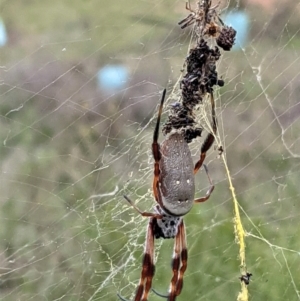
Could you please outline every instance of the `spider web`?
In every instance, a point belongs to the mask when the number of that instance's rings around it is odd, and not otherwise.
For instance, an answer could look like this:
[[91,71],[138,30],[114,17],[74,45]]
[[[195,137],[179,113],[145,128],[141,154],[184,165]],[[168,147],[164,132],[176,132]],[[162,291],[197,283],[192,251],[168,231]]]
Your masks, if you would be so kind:
[[[117,300],[117,292],[132,301],[139,280],[147,219],[140,216],[122,197],[125,193],[143,210],[151,210],[154,204],[152,193],[153,164],[151,145],[158,104],[163,87],[167,87],[169,97],[161,119],[166,120],[170,103],[180,99],[179,80],[186,55],[193,44],[190,27],[183,31],[176,23],[187,15],[184,1],[159,0],[137,1],[50,1],[17,1],[1,2],[1,13],[8,37],[7,44],[1,48],[1,184],[0,237],[1,271],[0,294],[2,300]],[[240,290],[241,241],[237,239],[237,225],[243,227],[245,234],[247,271],[253,274],[248,290],[250,300],[300,300],[299,198],[300,159],[299,50],[299,1],[277,1],[247,1],[221,2],[222,13],[241,11],[249,17],[248,42],[234,51],[223,53],[217,66],[226,86],[217,89],[215,97],[218,120],[218,134],[214,149],[209,150],[206,162],[216,188],[208,202],[194,206],[185,219],[189,257],[183,290],[177,300],[237,300]],[[172,273],[170,263],[174,240],[155,240],[156,271],[152,287],[163,293],[167,292]],[[99,86],[98,71],[110,66],[125,66],[128,77],[123,87],[113,89]],[[204,195],[209,186],[205,173],[200,171],[196,178],[196,198]],[[199,107],[199,124],[209,131],[209,104]],[[189,144],[195,163],[198,159],[203,137]],[[217,149],[221,144],[224,150],[223,157],[218,156]],[[162,300],[157,295],[150,293],[149,300]],[[234,208],[239,209],[241,224],[237,224],[237,214]]]

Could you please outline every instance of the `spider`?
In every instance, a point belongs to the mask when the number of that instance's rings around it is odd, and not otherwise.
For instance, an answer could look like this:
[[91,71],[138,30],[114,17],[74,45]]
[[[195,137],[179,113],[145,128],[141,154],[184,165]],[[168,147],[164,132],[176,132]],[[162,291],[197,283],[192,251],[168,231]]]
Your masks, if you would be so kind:
[[220,28],[217,24],[212,21],[211,22],[206,24],[205,29],[204,27],[203,35],[206,35],[207,33],[208,36],[217,37],[218,34],[221,33],[221,29]]
[[[170,132],[161,144],[158,144],[160,120],[166,93],[164,89],[159,109],[156,125],[153,136],[152,149],[154,160],[153,194],[157,203],[154,208],[154,212],[143,212],[135,205],[131,199],[126,196],[123,196],[128,202],[140,215],[150,218],[148,223],[142,267],[140,279],[136,292],[134,301],[147,301],[148,295],[151,288],[155,270],[154,259],[154,239],[162,238],[164,239],[175,238],[172,266],[173,275],[171,281],[168,295],[167,297],[169,301],[174,301],[181,292],[183,285],[183,276],[187,267],[187,260],[188,256],[184,223],[183,218],[191,209],[194,203],[201,203],[207,201],[215,188],[209,176],[207,168],[203,163],[210,186],[205,196],[194,200],[195,190],[195,175],[202,165],[206,152],[211,146],[211,139],[206,139],[202,145],[200,158],[194,166],[191,154],[187,143],[184,139],[183,135],[175,131]],[[119,293],[118,296],[122,301],[126,301]]]
[[184,19],[177,24],[182,25],[181,30],[195,23],[197,23],[200,28],[200,32],[203,32],[203,36],[207,34],[214,37],[221,32],[220,27],[213,21],[216,17],[223,26],[223,23],[217,14],[216,9],[220,4],[220,3],[211,8],[212,0],[202,0],[197,3],[199,8],[196,10],[192,9],[189,2],[186,2],[186,10],[192,12]]

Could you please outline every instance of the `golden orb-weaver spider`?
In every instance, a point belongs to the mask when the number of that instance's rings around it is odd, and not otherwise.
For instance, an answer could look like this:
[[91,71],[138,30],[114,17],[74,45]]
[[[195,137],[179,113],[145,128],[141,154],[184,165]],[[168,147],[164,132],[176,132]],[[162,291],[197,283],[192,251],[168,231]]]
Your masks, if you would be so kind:
[[[148,295],[150,291],[155,270],[154,259],[154,238],[164,238],[162,239],[175,238],[174,251],[172,265],[173,275],[171,281],[169,293],[167,297],[169,301],[174,301],[181,292],[183,284],[183,276],[186,270],[188,256],[185,229],[183,218],[191,209],[194,203],[201,203],[206,201],[214,190],[214,186],[208,174],[207,167],[203,164],[210,184],[210,187],[205,196],[194,200],[195,190],[195,175],[201,167],[207,151],[211,146],[213,141],[210,138],[205,140],[201,149],[201,153],[200,158],[194,166],[191,154],[187,143],[184,139],[183,135],[176,132],[171,132],[160,145],[158,142],[160,120],[166,93],[164,89],[161,101],[156,126],[154,132],[152,146],[152,151],[154,159],[154,169],[153,192],[157,204],[154,208],[154,212],[142,212],[127,196],[123,196],[133,208],[143,216],[150,218],[147,230],[142,270],[134,301],[147,301]],[[122,301],[127,301],[122,296],[117,294]]]

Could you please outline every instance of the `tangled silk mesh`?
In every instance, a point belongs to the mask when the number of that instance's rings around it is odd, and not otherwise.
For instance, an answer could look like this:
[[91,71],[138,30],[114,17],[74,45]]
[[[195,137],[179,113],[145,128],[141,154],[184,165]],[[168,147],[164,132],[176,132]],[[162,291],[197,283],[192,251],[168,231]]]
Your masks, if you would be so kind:
[[[36,2],[10,1],[2,3],[2,23],[6,26],[7,42],[1,49],[1,178],[0,243],[1,265],[0,300],[117,300],[117,291],[129,299],[133,298],[140,274],[147,219],[140,216],[123,200],[123,194],[128,195],[142,210],[151,210],[154,204],[152,193],[153,164],[151,145],[158,104],[162,89],[167,86],[169,96],[162,118],[165,122],[170,112],[169,104],[180,100],[184,61],[193,45],[193,25],[182,30],[177,23],[188,15],[184,1],[159,0],[147,1],[75,1],[70,4],[56,0]],[[241,243],[235,223],[238,209],[245,234],[247,271],[253,274],[248,286],[249,300],[300,300],[299,198],[300,119],[299,90],[299,26],[300,8],[297,1],[273,1],[222,1],[220,5],[222,19],[231,12],[245,12],[250,23],[246,43],[229,52],[223,52],[217,64],[218,75],[225,85],[214,89],[218,129],[215,145],[205,159],[216,188],[208,202],[194,206],[185,218],[189,259],[182,292],[177,300],[236,300],[241,290]],[[152,287],[161,292],[167,292],[172,273],[170,263],[174,241],[156,240],[156,271]],[[111,65],[126,66],[128,74],[126,84],[117,90],[105,89],[98,85],[98,70]],[[207,132],[211,130],[209,98],[196,108],[197,126],[203,133],[189,145],[195,162],[199,157],[200,147]],[[205,173],[199,172],[196,178],[196,198],[204,195],[209,186]],[[232,180],[236,198],[234,202],[228,179]],[[151,292],[148,300],[162,300]],[[220,145],[224,151],[221,158],[217,149]],[[197,4],[191,1],[191,8]]]

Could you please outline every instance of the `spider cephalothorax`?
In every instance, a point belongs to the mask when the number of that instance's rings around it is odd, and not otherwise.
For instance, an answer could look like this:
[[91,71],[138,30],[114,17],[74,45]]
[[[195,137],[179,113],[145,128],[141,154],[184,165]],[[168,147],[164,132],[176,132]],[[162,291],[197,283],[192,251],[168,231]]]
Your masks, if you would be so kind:
[[206,36],[216,38],[217,45],[221,47],[224,51],[229,51],[233,45],[235,40],[236,31],[231,27],[226,26],[221,19],[216,9],[217,9],[220,3],[211,8],[212,0],[201,0],[197,2],[197,9],[192,9],[188,1],[186,4],[186,9],[191,12],[189,15],[178,23],[181,27],[183,29],[193,24],[196,24],[195,31],[200,39]]
[[170,215],[164,212],[162,208],[158,205],[154,206],[154,211],[162,215],[162,219],[154,219],[154,235],[156,239],[160,238],[167,239],[171,238],[175,238],[178,232],[178,228],[180,224],[182,221],[182,217],[181,217]]
[[186,2],[186,9],[191,12],[186,18],[182,20],[178,23],[181,27],[183,29],[195,23],[197,24],[197,26],[200,30],[200,35],[203,36],[203,34],[210,34],[214,35],[218,30],[219,32],[219,27],[214,21],[214,19],[219,18],[217,14],[216,9],[219,5],[219,4],[215,5],[217,6],[211,7],[212,0],[201,0],[197,2],[197,7],[196,9],[192,9],[189,3],[190,2]]
[[[202,145],[200,158],[194,166],[189,148],[183,134],[176,132],[169,133],[161,144],[158,143],[159,127],[166,90],[164,90],[160,106],[156,125],[153,136],[152,149],[154,160],[153,194],[157,203],[154,212],[143,212],[126,196],[123,197],[143,216],[150,218],[147,230],[142,270],[139,284],[134,299],[136,301],[146,301],[151,287],[155,269],[154,260],[154,238],[161,238],[166,239],[171,238],[175,239],[173,260],[172,265],[173,276],[171,282],[168,297],[168,301],[174,301],[181,292],[183,284],[183,276],[187,266],[187,251],[185,229],[183,220],[183,216],[190,211],[194,203],[200,203],[209,199],[214,187],[208,175],[207,168],[203,164],[209,180],[210,187],[205,196],[195,200],[195,175],[202,165],[206,152],[211,145],[211,139],[206,139]],[[124,301],[126,300],[118,294],[119,298]]]

